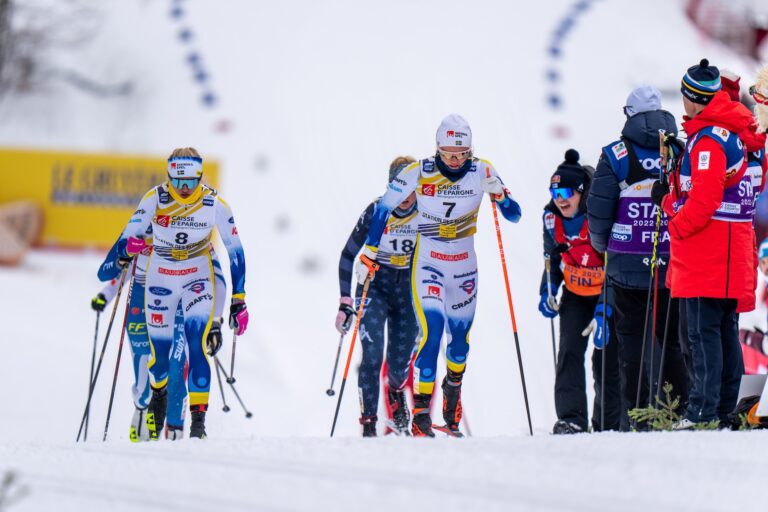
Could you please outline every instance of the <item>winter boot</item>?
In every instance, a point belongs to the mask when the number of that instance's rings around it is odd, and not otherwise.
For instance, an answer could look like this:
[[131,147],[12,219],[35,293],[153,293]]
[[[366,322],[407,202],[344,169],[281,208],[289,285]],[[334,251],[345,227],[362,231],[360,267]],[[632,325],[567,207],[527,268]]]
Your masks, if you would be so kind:
[[377,415],[371,416],[363,416],[358,420],[363,427],[363,431],[362,433],[363,437],[377,437],[376,425],[377,421]]
[[567,434],[576,434],[585,432],[585,430],[577,424],[563,420],[558,420],[554,425],[552,433],[556,435]]
[[166,416],[167,406],[167,387],[158,389],[152,388],[152,396],[148,407],[148,411],[146,415],[146,420],[147,428],[149,432],[149,436],[151,440],[159,440],[159,433],[163,431]]
[[197,406],[192,406],[196,408],[191,410],[190,439],[194,438],[205,439],[207,436],[205,429],[205,417],[206,413],[205,408]]
[[446,423],[446,427],[453,432],[459,432],[459,426],[462,416],[461,389],[463,373],[458,373],[448,370],[448,374],[443,380],[442,386],[443,396],[443,417]]
[[410,415],[404,391],[402,390],[394,390],[390,387],[388,390],[387,397],[390,409],[392,412],[392,430],[398,435],[410,436]]
[[430,413],[431,394],[418,394],[414,396],[413,420],[411,427],[412,433],[414,437],[436,437],[432,429],[432,423]]
[[184,430],[183,426],[178,426],[168,425],[166,426],[165,435],[166,439],[173,441],[183,439],[184,435]]
[[147,416],[148,408],[141,409],[136,407],[131,423],[129,435],[130,442],[135,442],[150,441],[150,434],[147,425]]

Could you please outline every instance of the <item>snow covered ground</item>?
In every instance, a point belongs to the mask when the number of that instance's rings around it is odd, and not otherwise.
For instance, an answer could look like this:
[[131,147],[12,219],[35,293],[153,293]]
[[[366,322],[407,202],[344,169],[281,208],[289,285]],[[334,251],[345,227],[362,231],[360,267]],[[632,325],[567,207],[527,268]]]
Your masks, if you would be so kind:
[[368,439],[258,438],[247,440],[215,439],[137,446],[118,441],[83,445],[36,441],[15,447],[8,443],[0,444],[0,460],[12,459],[32,494],[12,511],[56,511],[110,510],[114,512],[142,510],[233,511],[359,510],[385,511],[418,509],[505,511],[685,511],[718,512],[740,509],[756,497],[763,484],[768,452],[768,437],[765,432],[733,433],[712,432],[633,435],[611,434],[556,438],[551,436],[421,440],[392,438]]
[[[670,110],[680,115],[679,80],[686,68],[705,56],[749,76],[751,65],[700,38],[684,18],[677,2],[579,2],[552,0],[540,5],[498,1],[397,0],[373,5],[354,1],[225,2],[129,0],[93,3],[103,9],[102,33],[69,64],[115,80],[131,78],[136,93],[124,99],[95,99],[61,84],[27,97],[5,97],[0,104],[0,144],[167,155],[173,147],[192,145],[223,163],[222,194],[234,209],[247,254],[251,331],[238,341],[237,387],[255,417],[247,421],[230,395],[231,412],[223,414],[217,388],[212,389],[207,440],[135,446],[126,441],[131,409],[129,367],[124,355],[108,443],[100,442],[118,339],[113,332],[96,394],[88,444],[74,444],[85,399],[95,320],[87,304],[100,287],[94,276],[102,254],[32,253],[20,269],[0,269],[0,319],[0,380],[7,390],[0,422],[0,471],[14,469],[30,493],[11,510],[256,510],[401,509],[409,506],[485,510],[729,510],[753,501],[767,468],[765,433],[608,434],[558,438],[546,435],[554,421],[552,358],[548,323],[536,312],[541,267],[540,220],[548,179],[569,146],[579,149],[583,163],[595,164],[601,146],[615,139],[623,123],[621,108],[631,87],[647,81],[664,90]],[[398,154],[429,155],[437,122],[449,112],[462,113],[473,126],[476,153],[491,160],[523,206],[523,219],[518,225],[502,224],[536,436],[529,438],[490,207],[482,206],[476,245],[482,277],[464,398],[475,438],[463,440],[360,439],[354,375],[347,387],[335,440],[327,438],[336,401],[325,396],[338,339],[332,325],[338,298],[336,267],[340,250],[363,207],[385,188],[387,163]],[[202,108],[186,59],[192,49],[200,53],[219,101],[214,109]],[[555,58],[548,49],[564,19],[572,19]],[[552,138],[554,126],[567,126],[570,139]],[[194,32],[190,43],[182,43],[177,36],[182,27]],[[562,97],[558,110],[547,106],[552,90]],[[182,6],[182,17],[170,17],[171,6]],[[225,119],[231,130],[213,131]]]

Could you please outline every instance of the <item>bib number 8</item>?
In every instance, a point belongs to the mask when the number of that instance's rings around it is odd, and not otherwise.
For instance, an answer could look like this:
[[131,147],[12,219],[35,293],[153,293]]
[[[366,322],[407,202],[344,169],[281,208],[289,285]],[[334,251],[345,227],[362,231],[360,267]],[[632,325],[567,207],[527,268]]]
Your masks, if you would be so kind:
[[188,234],[183,232],[181,232],[176,234],[175,243],[182,245],[186,244],[188,241]]

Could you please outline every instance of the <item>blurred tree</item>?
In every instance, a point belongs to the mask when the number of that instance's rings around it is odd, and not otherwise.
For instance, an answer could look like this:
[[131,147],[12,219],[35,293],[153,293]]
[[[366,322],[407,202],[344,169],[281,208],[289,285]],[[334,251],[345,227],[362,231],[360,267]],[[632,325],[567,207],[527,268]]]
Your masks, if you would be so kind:
[[129,94],[132,90],[131,83],[105,84],[81,71],[52,63],[62,61],[61,54],[73,54],[97,35],[103,23],[102,7],[97,0],[67,0],[54,3],[38,0],[0,0],[0,94],[12,91],[23,93],[41,89],[55,81],[64,82],[87,93],[102,96]]

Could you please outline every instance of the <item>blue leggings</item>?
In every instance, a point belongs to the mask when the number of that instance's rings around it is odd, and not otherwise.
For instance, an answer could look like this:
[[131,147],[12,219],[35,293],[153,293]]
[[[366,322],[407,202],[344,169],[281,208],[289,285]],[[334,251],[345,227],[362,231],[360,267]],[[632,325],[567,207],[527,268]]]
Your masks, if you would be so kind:
[[[359,370],[358,385],[363,417],[377,415],[380,386],[380,376],[384,353],[385,339],[385,323],[387,328],[387,345],[386,354],[388,366],[388,380],[391,388],[398,389],[403,386],[408,374],[410,360],[415,349],[418,335],[418,327],[410,299],[410,273],[408,269],[400,270],[382,267],[369,287],[366,303],[359,329],[359,335],[363,353],[362,361]],[[357,304],[358,308],[362,287],[358,285],[357,296]]]

